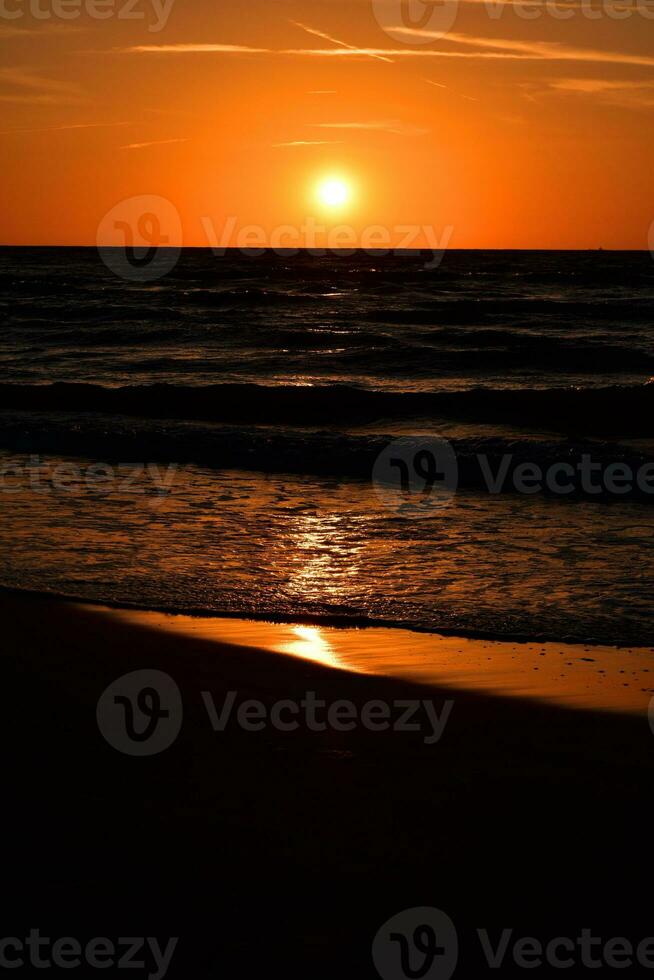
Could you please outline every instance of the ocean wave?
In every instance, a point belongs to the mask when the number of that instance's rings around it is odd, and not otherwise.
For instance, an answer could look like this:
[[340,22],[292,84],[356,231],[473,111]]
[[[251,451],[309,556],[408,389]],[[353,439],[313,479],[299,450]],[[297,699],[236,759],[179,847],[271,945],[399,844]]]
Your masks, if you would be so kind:
[[252,350],[306,358],[296,367],[300,373],[312,368],[312,356],[319,352],[320,360],[313,367],[325,367],[326,361],[345,372],[360,359],[375,371],[390,375],[431,372],[436,375],[454,372],[477,374],[495,370],[510,372],[523,367],[566,375],[629,372],[646,377],[654,371],[654,339],[641,330],[621,331],[619,337],[599,324],[570,334],[564,330],[543,332],[523,327],[490,326],[473,328],[463,325],[437,326],[429,324],[406,326],[354,323],[347,317],[333,318],[327,323],[300,316],[294,324],[282,317],[254,318],[245,324],[228,315],[220,317],[188,316],[161,308],[151,320],[138,318],[136,309],[109,307],[90,320],[76,322],[63,311],[49,317],[45,308],[39,317],[7,324],[6,335],[18,350],[41,352],[54,365],[62,347],[71,347],[82,360],[93,347],[125,347],[129,354],[124,359],[124,370],[136,370],[132,352],[140,350],[151,358],[153,343],[162,354],[182,352],[187,373],[202,373],[207,358],[211,358],[214,371],[240,370],[247,374],[247,364],[233,363],[239,356],[247,358]]
[[[265,426],[249,427],[174,420],[129,420],[121,416],[63,414],[57,417],[33,413],[5,414],[0,427],[0,449],[13,453],[64,456],[125,463],[160,462],[196,465],[212,469],[295,474],[373,481],[376,461],[398,434],[371,434]],[[614,496],[654,503],[654,494],[635,477],[645,466],[654,472],[654,455],[611,442],[477,436],[448,439],[456,457],[458,487],[492,494],[516,492],[516,481],[525,463],[539,468],[543,475],[540,492],[560,496],[579,495],[591,501],[609,499]],[[626,490],[614,493],[606,491],[608,476],[617,463],[634,476]],[[563,464],[574,473],[569,476],[558,474],[550,486],[544,475]],[[592,464],[593,479],[582,480],[581,464],[585,456]],[[432,445],[429,434],[412,436],[416,449]],[[559,484],[571,484],[570,492],[561,493]]]
[[429,392],[404,392],[368,389],[351,385],[264,385],[241,383],[191,386],[160,384],[107,387],[95,384],[57,382],[50,384],[0,384],[0,408],[45,413],[69,412],[132,416],[152,419],[205,420],[237,424],[256,423],[290,425],[363,425],[386,419],[458,419],[511,424],[574,435],[637,437],[654,435],[654,383],[587,388],[506,388],[474,387],[463,390],[440,390]]
[[409,305],[405,302],[401,307],[376,308],[367,314],[367,318],[380,322],[404,324],[483,324],[498,318],[504,323],[514,320],[536,320],[540,327],[560,327],[562,322],[574,322],[576,327],[582,321],[597,322],[608,321],[620,325],[626,321],[650,325],[654,311],[654,301],[650,298],[630,298],[628,305],[622,297],[602,300],[592,296],[587,300],[566,300],[558,298],[549,298],[501,295],[493,297],[482,296],[433,301],[418,305]]

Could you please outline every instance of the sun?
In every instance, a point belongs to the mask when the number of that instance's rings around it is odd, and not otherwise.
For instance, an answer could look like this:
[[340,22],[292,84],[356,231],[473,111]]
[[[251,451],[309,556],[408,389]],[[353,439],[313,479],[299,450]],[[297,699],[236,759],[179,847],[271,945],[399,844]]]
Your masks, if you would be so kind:
[[330,177],[322,179],[317,186],[317,196],[321,204],[329,208],[339,208],[347,204],[351,197],[351,188],[346,181],[338,177]]

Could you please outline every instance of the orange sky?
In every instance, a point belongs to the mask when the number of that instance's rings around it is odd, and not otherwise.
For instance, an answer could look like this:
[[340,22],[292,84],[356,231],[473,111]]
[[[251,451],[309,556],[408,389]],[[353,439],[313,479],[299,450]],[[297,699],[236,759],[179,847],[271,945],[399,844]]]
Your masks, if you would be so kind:
[[[607,0],[592,0],[596,16],[578,0],[568,9],[467,0],[429,7],[417,0],[403,11],[398,0],[128,0],[111,0],[1,0],[0,21],[3,176],[0,209],[0,241],[7,244],[95,244],[102,219],[119,201],[141,194],[166,197],[180,215],[183,245],[208,245],[207,229],[226,244],[223,228],[231,221],[231,244],[246,225],[260,226],[268,239],[281,224],[301,229],[309,217],[328,226],[350,224],[359,237],[370,225],[382,225],[393,238],[401,225],[428,226],[438,238],[449,228],[450,247],[646,248],[654,210],[654,46],[654,3],[609,17]],[[332,215],[320,209],[314,194],[317,181],[335,173],[351,183],[352,201]],[[420,34],[405,25],[422,14],[426,29]]]

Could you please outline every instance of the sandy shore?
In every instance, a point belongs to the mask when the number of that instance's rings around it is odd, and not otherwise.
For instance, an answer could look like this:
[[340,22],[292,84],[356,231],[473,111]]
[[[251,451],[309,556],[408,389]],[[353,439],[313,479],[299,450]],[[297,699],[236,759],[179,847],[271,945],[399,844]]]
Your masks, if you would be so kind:
[[[12,909],[5,920],[12,936],[36,927],[60,935],[180,936],[169,977],[249,977],[265,969],[288,976],[376,977],[370,960],[371,937],[389,916],[409,906],[432,905],[447,911],[459,928],[462,956],[481,975],[468,936],[476,927],[521,929],[524,936],[576,936],[582,927],[637,939],[654,932],[639,891],[647,885],[654,740],[644,711],[649,700],[644,652],[605,651],[638,673],[623,681],[609,673],[592,690],[616,690],[627,682],[633,690],[623,703],[595,711],[583,688],[597,666],[588,659],[568,667],[576,693],[561,708],[547,691],[554,674],[544,664],[561,660],[560,651],[539,648],[505,653],[525,660],[550,677],[534,698],[522,683],[512,687],[500,652],[464,640],[425,646],[417,683],[407,678],[413,653],[404,643],[428,643],[397,631],[362,631],[349,639],[340,631],[293,633],[293,629],[116,611],[2,594],[6,839],[9,842],[4,878]],[[372,699],[391,707],[400,701],[431,702],[437,717],[447,719],[438,739],[429,742],[426,722],[415,731],[375,730],[358,723],[349,731],[311,729],[304,721],[292,732],[267,724],[258,732],[231,723],[215,732],[205,705],[207,692],[219,707],[231,691],[237,708],[243,701],[257,699],[268,713],[280,699],[300,703],[310,691],[328,704],[347,698],[359,719]],[[97,703],[108,684],[136,669],[165,671],[177,683],[183,700],[183,726],[166,752],[140,759],[119,752],[102,737],[96,719]],[[493,693],[478,680],[488,655],[500,676],[492,681]],[[394,677],[378,676],[381,661],[397,663]]]
[[556,643],[519,643],[417,633],[406,630],[377,628],[349,629],[260,622],[238,619],[204,618],[148,612],[117,610],[113,615],[122,622],[171,632],[179,636],[199,638],[294,656],[345,671],[417,681],[432,686],[532,699],[579,709],[647,713],[654,691],[654,649]]

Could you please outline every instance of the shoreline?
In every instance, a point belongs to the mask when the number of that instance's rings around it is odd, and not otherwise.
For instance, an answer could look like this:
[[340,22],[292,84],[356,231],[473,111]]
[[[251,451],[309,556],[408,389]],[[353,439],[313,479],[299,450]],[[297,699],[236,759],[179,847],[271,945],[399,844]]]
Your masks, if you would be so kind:
[[448,690],[454,693],[472,693],[550,703],[565,708],[646,714],[654,694],[654,649],[644,648],[619,648],[600,645],[495,641],[389,628],[349,629],[289,623],[283,625],[240,618],[207,617],[202,619],[190,616],[112,609],[112,614],[123,623],[157,629],[182,638],[191,637],[298,658],[352,674],[387,678]]
[[74,615],[77,610],[110,615],[114,621],[130,626],[143,627],[185,639],[208,640],[219,648],[221,644],[304,660],[347,673],[393,679],[449,690],[553,704],[566,708],[646,715],[654,693],[654,649],[650,647],[621,647],[598,643],[569,643],[539,639],[502,638],[453,632],[416,631],[402,626],[381,626],[367,622],[328,623],[317,617],[250,617],[159,610],[0,587],[0,597],[15,598],[36,603],[59,603]]
[[154,613],[173,617],[177,616],[200,620],[213,619],[229,621],[235,620],[259,623],[314,626],[338,630],[395,630],[423,636],[437,636],[457,639],[516,644],[558,644],[566,646],[601,647],[617,650],[640,650],[654,655],[654,644],[641,642],[617,643],[599,639],[595,636],[583,637],[536,631],[530,633],[520,632],[510,633],[472,628],[440,626],[431,628],[396,620],[383,620],[360,616],[301,613],[287,613],[275,611],[250,611],[214,610],[203,607],[184,608],[168,604],[143,604],[126,600],[101,599],[76,594],[24,588],[0,584],[0,596],[23,598],[39,601],[50,601],[134,612]]

